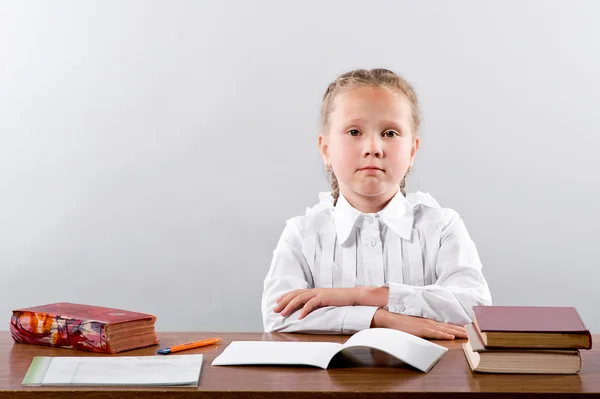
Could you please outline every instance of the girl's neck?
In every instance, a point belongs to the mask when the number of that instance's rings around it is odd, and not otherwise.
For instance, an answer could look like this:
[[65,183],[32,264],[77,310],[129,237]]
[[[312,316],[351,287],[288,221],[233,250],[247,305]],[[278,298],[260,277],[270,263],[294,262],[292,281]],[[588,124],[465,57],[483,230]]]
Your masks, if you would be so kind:
[[349,190],[341,190],[341,193],[351,206],[363,213],[376,213],[382,210],[398,192],[399,190],[392,191],[375,196],[365,196]]

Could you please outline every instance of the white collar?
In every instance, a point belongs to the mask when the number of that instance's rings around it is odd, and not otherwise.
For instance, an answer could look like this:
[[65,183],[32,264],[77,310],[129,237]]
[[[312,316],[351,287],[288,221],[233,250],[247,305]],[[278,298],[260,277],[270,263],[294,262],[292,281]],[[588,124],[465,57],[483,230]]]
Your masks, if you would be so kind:
[[[382,210],[376,213],[383,222],[395,233],[403,239],[410,239],[413,225],[414,218],[413,207],[400,191],[399,191]],[[356,209],[348,202],[344,196],[340,193],[339,197],[334,209],[334,218],[337,236],[340,243],[342,244],[346,242],[357,220],[363,213]]]

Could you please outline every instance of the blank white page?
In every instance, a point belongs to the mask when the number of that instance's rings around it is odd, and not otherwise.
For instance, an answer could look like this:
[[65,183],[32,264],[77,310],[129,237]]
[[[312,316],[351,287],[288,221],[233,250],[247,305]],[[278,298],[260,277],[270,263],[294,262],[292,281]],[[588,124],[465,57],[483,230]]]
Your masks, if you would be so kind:
[[371,328],[359,332],[350,337],[343,346],[344,348],[362,346],[377,349],[385,352],[410,365],[424,372],[428,372],[447,351],[447,348],[424,339],[401,331],[384,328]]
[[212,366],[227,365],[310,365],[323,368],[326,368],[331,358],[341,349],[342,345],[337,343],[319,342],[288,342],[266,341],[234,341],[213,361]]

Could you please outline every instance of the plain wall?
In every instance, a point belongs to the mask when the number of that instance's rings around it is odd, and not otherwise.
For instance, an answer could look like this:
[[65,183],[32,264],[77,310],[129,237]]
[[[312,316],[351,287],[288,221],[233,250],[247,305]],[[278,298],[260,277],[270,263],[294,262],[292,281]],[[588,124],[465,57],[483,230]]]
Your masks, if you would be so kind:
[[14,1],[0,1],[0,322],[0,329],[7,329],[12,309],[63,300],[150,312],[158,315],[157,328],[163,331],[261,331],[260,297],[273,250],[288,218],[301,214],[318,201],[318,192],[329,188],[317,147],[319,105],[328,83],[341,73],[354,68],[386,67],[403,75],[415,86],[423,107],[422,144],[407,189],[429,192],[443,205],[458,210],[478,247],[495,305],[574,305],[591,331],[600,334],[597,251],[600,191],[600,121],[597,110],[600,103],[600,3],[596,1],[280,1]]

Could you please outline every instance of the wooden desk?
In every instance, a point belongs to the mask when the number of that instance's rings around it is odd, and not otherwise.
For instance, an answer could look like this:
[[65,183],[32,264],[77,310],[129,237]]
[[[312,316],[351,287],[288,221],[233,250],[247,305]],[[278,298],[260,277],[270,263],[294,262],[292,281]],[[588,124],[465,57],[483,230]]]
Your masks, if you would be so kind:
[[[362,348],[352,350],[349,357],[342,359],[334,358],[334,367],[327,370],[308,367],[211,367],[212,360],[233,340],[322,341],[345,342],[348,336],[323,336],[291,334],[233,333],[159,333],[164,346],[215,336],[222,336],[223,340],[219,345],[191,350],[184,353],[201,353],[205,355],[199,388],[70,388],[22,387],[21,382],[34,356],[79,356],[94,355],[84,352],[30,345],[14,344],[8,332],[0,330],[0,399],[13,398],[102,398],[106,399],[165,398],[275,398],[306,399],[310,397],[327,398],[382,398],[386,397],[417,398],[435,397],[454,398],[469,396],[500,398],[524,397],[563,398],[574,396],[600,397],[600,349],[582,351],[583,365],[580,375],[508,375],[472,374],[460,346],[463,341],[439,342],[450,349],[428,374],[423,373],[400,363],[386,354]],[[154,355],[158,346],[126,352],[120,355]],[[597,343],[600,336],[594,336]]]

